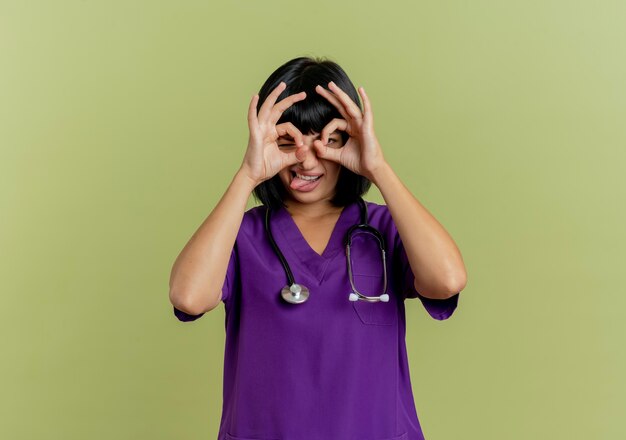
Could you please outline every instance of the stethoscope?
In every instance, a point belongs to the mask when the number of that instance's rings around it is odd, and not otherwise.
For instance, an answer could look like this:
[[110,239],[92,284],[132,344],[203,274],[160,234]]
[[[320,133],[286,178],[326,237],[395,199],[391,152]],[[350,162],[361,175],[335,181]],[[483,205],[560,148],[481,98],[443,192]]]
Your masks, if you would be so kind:
[[[387,276],[385,243],[384,238],[378,230],[367,223],[368,216],[367,207],[363,199],[359,197],[358,202],[360,206],[360,223],[352,226],[348,231],[344,240],[346,252],[349,280],[353,291],[349,295],[349,300],[352,301],[362,300],[370,302],[389,302],[389,296],[387,293]],[[350,248],[353,234],[359,232],[371,233],[378,241],[380,247],[383,264],[384,282],[383,294],[377,296],[367,296],[359,292],[354,285],[350,253]],[[270,209],[266,207],[265,228],[271,243],[285,270],[289,284],[282,288],[281,293],[282,298],[286,301],[293,304],[299,304],[304,302],[308,299],[310,294],[309,290],[306,286],[296,283],[287,261],[275,242],[269,225],[270,213]]]

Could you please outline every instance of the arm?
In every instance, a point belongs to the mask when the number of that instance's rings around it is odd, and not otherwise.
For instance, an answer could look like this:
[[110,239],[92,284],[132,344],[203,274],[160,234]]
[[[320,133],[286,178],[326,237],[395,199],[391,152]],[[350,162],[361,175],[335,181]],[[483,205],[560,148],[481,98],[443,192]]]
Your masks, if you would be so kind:
[[221,299],[221,289],[225,278],[229,260],[243,217],[248,199],[256,184],[240,169],[235,175],[228,188],[216,206],[191,238],[178,256],[171,270],[169,286],[169,298],[173,306],[186,313],[195,315],[209,311],[218,306]]
[[[319,85],[315,89],[339,110],[344,119],[333,119],[322,131],[322,140],[314,141],[320,157],[336,161],[357,174],[365,176],[379,188],[395,223],[407,254],[408,260],[415,278],[414,287],[421,296],[434,299],[448,299],[462,290],[466,282],[466,273],[460,252],[452,239],[442,226],[417,200],[402,183],[386,161],[379,142],[375,134],[372,108],[369,98],[362,86],[358,90],[363,101],[364,111],[338,86],[333,82],[328,82],[329,90]],[[351,136],[341,149],[333,149],[326,146],[329,133],[338,128],[345,131]]]
[[[276,103],[277,99],[286,88],[286,82],[281,82],[265,99],[262,106],[257,110],[259,94],[253,95],[248,108],[248,125],[250,132],[247,149],[241,166],[225,193],[211,213],[194,234],[178,256],[171,270],[169,286],[169,300],[175,308],[190,315],[197,315],[211,310],[217,306],[221,300],[221,289],[224,283],[232,250],[242,221],[249,196],[257,185],[275,175],[282,169],[298,162],[297,154],[303,144],[303,134],[291,123],[276,124],[284,111],[296,102],[305,98],[305,92],[290,95]],[[297,151],[288,153],[281,152],[276,141],[279,137],[286,134],[297,140],[299,147]]]
[[386,161],[374,172],[372,181],[379,189],[388,207],[403,243],[412,270],[415,277],[415,289],[424,297],[435,299],[446,299],[461,291],[467,283],[467,275],[461,254],[454,241],[443,227],[410,192],[395,173]]

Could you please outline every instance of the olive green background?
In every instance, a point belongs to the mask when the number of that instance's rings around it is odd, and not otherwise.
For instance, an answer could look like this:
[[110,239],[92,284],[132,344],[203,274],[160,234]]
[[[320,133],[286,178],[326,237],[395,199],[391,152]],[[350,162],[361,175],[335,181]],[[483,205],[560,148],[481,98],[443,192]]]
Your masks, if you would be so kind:
[[[416,406],[428,440],[479,439],[623,439],[626,380],[624,298],[626,95],[626,5],[620,1],[430,1],[426,2],[160,1],[0,1],[0,269],[2,296],[1,439],[215,439],[221,415],[224,305],[190,324],[175,319],[168,297],[169,272],[176,256],[219,199],[242,161],[248,137],[246,115],[250,98],[275,68],[297,55],[326,56],[342,65],[357,87],[364,86],[373,104],[376,132],[388,161],[409,189],[448,230],[462,251],[469,278],[454,315],[444,322],[431,319],[417,299],[407,302],[407,340]],[[382,203],[381,195],[374,187],[365,198]]]

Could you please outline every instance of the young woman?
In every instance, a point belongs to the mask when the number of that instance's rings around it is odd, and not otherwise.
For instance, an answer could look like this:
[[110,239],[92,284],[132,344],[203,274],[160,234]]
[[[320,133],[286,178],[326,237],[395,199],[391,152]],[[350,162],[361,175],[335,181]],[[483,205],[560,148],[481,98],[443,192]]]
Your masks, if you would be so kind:
[[[405,298],[419,298],[432,318],[446,320],[456,308],[459,295],[467,280],[461,253],[445,230],[411,194],[386,162],[374,132],[372,106],[363,88],[359,89],[363,110],[356,90],[343,69],[332,61],[299,57],[280,66],[251,99],[248,113],[249,141],[242,164],[222,198],[185,247],[173,266],[170,283],[170,300],[180,321],[193,321],[224,302],[226,332],[222,415],[218,440],[274,439],[289,440],[329,439],[414,440],[424,439],[413,400],[405,341]],[[360,199],[374,182],[387,204],[381,205]],[[244,211],[251,192],[263,205]]]

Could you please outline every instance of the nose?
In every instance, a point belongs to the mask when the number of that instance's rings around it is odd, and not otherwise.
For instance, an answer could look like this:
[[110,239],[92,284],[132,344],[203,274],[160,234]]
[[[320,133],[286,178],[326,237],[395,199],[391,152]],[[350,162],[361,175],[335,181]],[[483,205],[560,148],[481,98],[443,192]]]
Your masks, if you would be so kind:
[[304,146],[300,148],[302,151],[301,155],[305,155],[305,159],[300,163],[300,167],[304,170],[314,169],[316,165],[317,166],[319,159],[317,155],[317,150],[314,148],[313,143],[315,139],[311,136],[304,136]]

